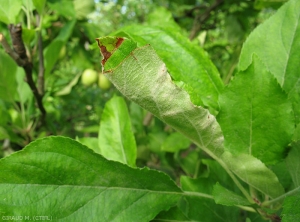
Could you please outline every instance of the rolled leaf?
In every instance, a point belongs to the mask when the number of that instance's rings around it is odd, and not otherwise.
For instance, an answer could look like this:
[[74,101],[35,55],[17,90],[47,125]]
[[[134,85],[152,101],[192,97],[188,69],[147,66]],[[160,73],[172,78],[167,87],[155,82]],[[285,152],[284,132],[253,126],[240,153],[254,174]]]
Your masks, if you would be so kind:
[[[165,65],[160,59],[149,44],[144,47],[133,49],[123,61],[108,71],[104,73],[113,83],[119,91],[131,100],[135,102],[147,110],[151,112],[160,119],[195,142],[201,148],[213,156],[220,156],[223,151],[223,136],[220,128],[214,116],[209,113],[206,109],[192,104],[188,94],[173,83],[168,73]],[[114,60],[111,56],[107,61]]]

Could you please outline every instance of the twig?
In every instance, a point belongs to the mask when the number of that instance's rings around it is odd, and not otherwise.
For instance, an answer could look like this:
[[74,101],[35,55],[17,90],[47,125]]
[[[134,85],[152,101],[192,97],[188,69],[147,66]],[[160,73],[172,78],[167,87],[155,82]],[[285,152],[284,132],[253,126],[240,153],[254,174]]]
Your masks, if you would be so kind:
[[[39,70],[38,74],[37,87],[40,95],[43,95],[44,93],[44,75],[45,71],[44,62],[43,48],[42,37],[41,30],[39,30],[38,33],[38,47],[39,65]],[[39,15],[37,15],[37,23],[38,23],[42,22],[40,21],[41,19]]]
[[209,7],[208,7],[204,13],[195,17],[193,27],[190,34],[189,38],[190,40],[194,39],[199,31],[201,30],[202,24],[205,21],[209,18],[211,12],[214,10],[224,2],[224,0],[217,0]]
[[42,122],[44,122],[46,114],[46,111],[43,105],[42,100],[43,95],[39,93],[35,84],[32,77],[32,64],[29,60],[26,54],[26,50],[22,39],[22,28],[20,24],[16,25],[10,24],[9,29],[13,45],[14,50],[11,49],[4,36],[1,32],[0,35],[0,42],[5,50],[18,65],[24,69],[26,76],[27,82],[31,89],[33,93],[37,103],[38,107],[41,112],[42,116]]
[[11,58],[14,59],[19,66],[23,66],[25,63],[18,55],[15,51],[12,50],[7,41],[2,33],[0,33],[0,42],[8,55],[10,55]]

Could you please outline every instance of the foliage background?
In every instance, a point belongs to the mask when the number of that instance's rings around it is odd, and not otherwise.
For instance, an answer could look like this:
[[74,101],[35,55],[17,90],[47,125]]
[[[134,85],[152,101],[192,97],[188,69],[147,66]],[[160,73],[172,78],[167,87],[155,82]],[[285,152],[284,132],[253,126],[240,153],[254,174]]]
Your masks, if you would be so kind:
[[[25,71],[20,67],[0,47],[0,125],[1,157],[5,157],[16,151],[20,150],[31,142],[50,135],[61,135],[73,138],[91,148],[105,146],[99,141],[103,138],[115,139],[115,128],[107,126],[106,121],[112,118],[109,114],[119,111],[123,115],[122,120],[133,124],[123,124],[114,119],[122,132],[134,132],[125,140],[137,142],[131,148],[136,151],[135,158],[127,163],[131,166],[146,166],[166,172],[185,189],[201,189],[192,184],[187,176],[199,180],[215,170],[222,171],[212,160],[199,160],[208,158],[207,154],[196,149],[196,145],[137,105],[127,100],[120,99],[121,95],[114,87],[104,91],[96,83],[90,86],[85,86],[80,82],[83,71],[89,68],[101,72],[101,57],[95,41],[97,37],[120,33],[137,25],[150,25],[171,30],[190,39],[193,46],[201,46],[217,68],[225,85],[229,83],[236,72],[242,45],[253,29],[275,13],[285,1],[274,2],[259,0],[254,1],[224,0],[203,1],[197,0],[158,1],[154,0],[93,1],[67,0],[62,1],[54,0],[43,1],[33,0],[17,0],[12,2],[7,0],[0,7],[0,31],[8,42],[9,46],[13,44],[10,37],[8,25],[21,23],[23,28],[22,37],[25,45],[28,58],[33,68],[31,74],[41,96],[46,112],[45,117],[36,105],[36,99],[30,87],[26,82]],[[288,187],[292,179],[287,176],[283,181]],[[202,104],[199,98],[194,97],[193,102]],[[210,181],[201,181],[212,187],[214,183]],[[185,87],[181,82],[177,82],[177,86]],[[231,188],[236,189],[233,184],[226,184]],[[247,215],[254,221],[256,216]],[[180,52],[171,56],[180,57]],[[283,171],[277,169],[280,174],[284,175]],[[198,201],[190,198],[191,203]],[[211,109],[212,114],[218,111]]]

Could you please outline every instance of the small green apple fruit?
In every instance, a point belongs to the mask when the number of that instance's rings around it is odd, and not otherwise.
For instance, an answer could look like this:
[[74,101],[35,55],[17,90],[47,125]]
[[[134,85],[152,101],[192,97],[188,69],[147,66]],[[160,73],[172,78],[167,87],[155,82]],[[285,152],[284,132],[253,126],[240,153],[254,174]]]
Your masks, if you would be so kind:
[[81,79],[82,84],[86,86],[90,86],[91,85],[97,81],[97,78],[98,76],[96,71],[91,69],[86,69],[83,73]]
[[59,59],[63,59],[66,55],[66,51],[67,51],[65,44],[61,49],[59,53]]
[[111,84],[111,83],[105,75],[101,73],[99,73],[98,84],[98,85],[102,90],[106,90],[110,88]]

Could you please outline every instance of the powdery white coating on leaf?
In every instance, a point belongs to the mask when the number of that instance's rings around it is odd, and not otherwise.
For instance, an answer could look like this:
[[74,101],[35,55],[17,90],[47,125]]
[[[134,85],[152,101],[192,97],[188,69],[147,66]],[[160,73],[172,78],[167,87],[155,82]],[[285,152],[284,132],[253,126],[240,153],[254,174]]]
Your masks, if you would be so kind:
[[209,113],[207,109],[193,105],[190,100],[189,95],[183,90],[173,84],[165,65],[160,59],[150,45],[148,45],[135,50],[114,69],[107,72],[106,76],[111,80],[121,93],[144,108],[151,112],[156,116],[192,140],[201,148],[212,155],[219,156],[223,153],[223,136],[220,128],[214,116]]

